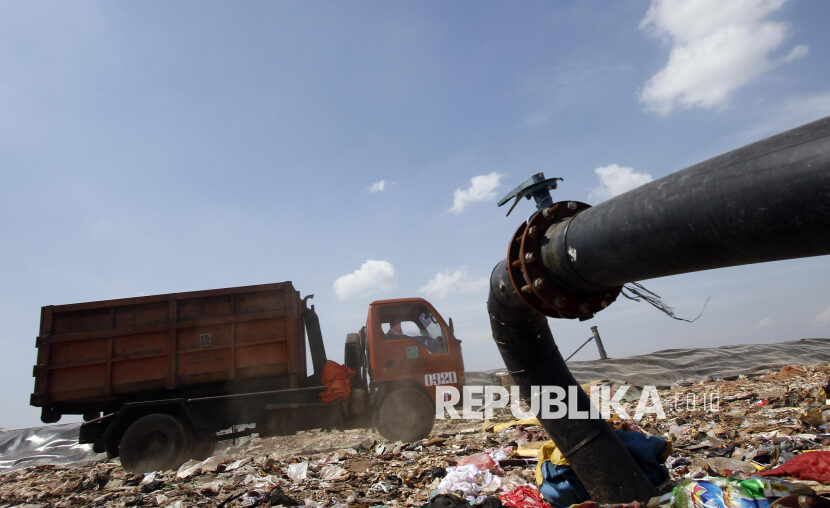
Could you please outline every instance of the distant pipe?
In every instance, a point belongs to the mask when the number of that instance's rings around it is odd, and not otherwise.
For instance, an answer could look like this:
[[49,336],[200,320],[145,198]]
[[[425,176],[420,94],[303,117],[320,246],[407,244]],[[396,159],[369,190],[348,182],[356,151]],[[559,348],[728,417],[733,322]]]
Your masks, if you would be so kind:
[[586,345],[591,341],[595,341],[601,360],[609,359],[608,358],[603,345],[596,326],[591,327],[592,332],[592,336],[587,339],[572,353],[565,360],[566,363],[572,358]]
[[598,331],[598,326],[591,326],[592,336],[597,346],[600,357],[601,360],[605,360],[609,358],[608,357],[603,344],[602,340]]

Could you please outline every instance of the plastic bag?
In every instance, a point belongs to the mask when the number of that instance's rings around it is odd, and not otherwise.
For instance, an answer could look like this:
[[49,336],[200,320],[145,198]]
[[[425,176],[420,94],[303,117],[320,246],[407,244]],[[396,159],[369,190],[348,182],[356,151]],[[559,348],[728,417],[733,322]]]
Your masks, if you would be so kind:
[[470,464],[474,465],[483,471],[492,471],[498,466],[490,455],[484,452],[462,457],[457,461],[457,466],[462,466]]
[[493,494],[501,488],[501,482],[500,478],[485,470],[480,470],[475,464],[466,464],[468,465],[456,466],[447,468],[446,474],[438,486],[438,489],[458,493],[468,501],[474,504],[480,502],[485,498],[487,494]]
[[504,506],[518,508],[551,508],[549,504],[544,501],[539,490],[529,485],[525,485],[519,487],[508,493],[498,496]]
[[769,508],[770,500],[793,494],[813,493],[808,487],[765,478],[753,478],[746,480],[740,480],[736,478],[725,478],[708,477],[701,479],[691,479],[682,481],[673,489],[671,497],[671,505],[675,508]]
[[292,464],[288,466],[286,473],[288,477],[295,481],[300,481],[305,480],[307,475],[308,463],[304,461],[299,463]]

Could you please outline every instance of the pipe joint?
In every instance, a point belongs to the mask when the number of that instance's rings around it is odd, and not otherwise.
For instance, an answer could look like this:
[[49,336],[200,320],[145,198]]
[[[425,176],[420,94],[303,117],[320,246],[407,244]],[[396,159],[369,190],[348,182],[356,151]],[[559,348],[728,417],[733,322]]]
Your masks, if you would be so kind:
[[[536,213],[514,233],[508,252],[507,270],[513,291],[528,307],[543,315],[556,318],[578,319],[588,319],[611,304],[619,294],[621,287],[586,290],[579,276],[573,269],[567,248],[549,248],[553,230],[567,227],[571,218],[591,205],[575,201],[562,201],[554,204]],[[566,274],[566,279],[557,274]],[[564,238],[564,234],[554,236]],[[561,250],[565,255],[559,255]]]

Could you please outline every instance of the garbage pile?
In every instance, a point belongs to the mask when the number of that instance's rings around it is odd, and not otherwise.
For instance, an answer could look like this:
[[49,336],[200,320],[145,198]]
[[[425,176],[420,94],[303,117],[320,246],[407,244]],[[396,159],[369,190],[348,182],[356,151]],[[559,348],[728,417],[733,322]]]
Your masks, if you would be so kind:
[[[549,507],[552,486],[561,505],[576,503],[585,508],[598,505],[580,496],[570,498],[549,473],[559,464],[544,429],[532,420],[515,420],[507,409],[499,409],[492,421],[438,420],[429,438],[414,443],[388,442],[369,430],[313,430],[282,437],[254,438],[226,446],[204,461],[188,461],[176,471],[160,471],[139,475],[124,472],[116,458],[83,465],[39,465],[0,474],[0,505],[57,506],[285,506],[482,506]],[[830,408],[827,404],[830,365],[807,367],[789,366],[757,377],[679,382],[658,392],[666,419],[651,414],[639,421],[611,421],[622,432],[637,432],[647,443],[665,443],[654,448],[655,466],[664,472],[659,482],[661,497],[650,500],[647,506],[714,507],[823,506],[830,503],[819,495],[830,494]],[[632,415],[639,399],[637,389],[628,389],[622,404]],[[599,381],[616,391],[619,384]]]

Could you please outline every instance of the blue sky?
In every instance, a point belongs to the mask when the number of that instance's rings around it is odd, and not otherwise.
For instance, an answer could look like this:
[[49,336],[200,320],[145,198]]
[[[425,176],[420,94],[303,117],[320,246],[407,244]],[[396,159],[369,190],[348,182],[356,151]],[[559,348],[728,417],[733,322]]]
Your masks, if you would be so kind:
[[[212,2],[0,2],[0,326],[0,403],[4,409],[0,427],[37,426],[40,412],[28,406],[41,305],[292,280],[303,294],[314,293],[330,358],[341,360],[344,335],[361,327],[373,299],[419,295],[429,298],[445,317],[453,316],[469,370],[503,366],[489,335],[485,282],[494,264],[505,256],[511,232],[533,211],[526,200],[507,219],[495,201],[532,173],[565,177],[554,197],[597,203],[628,188],[772,134],[830,114],[828,3],[802,0],[668,1],[624,2]],[[830,258],[811,258],[673,277],[646,282],[682,315],[695,315],[711,295],[705,315],[693,324],[675,322],[643,304],[620,301],[589,322],[551,322],[558,343],[567,356],[599,325],[609,355],[617,357],[669,348],[748,343],[830,336]],[[577,358],[596,358],[596,350],[588,346]]]

